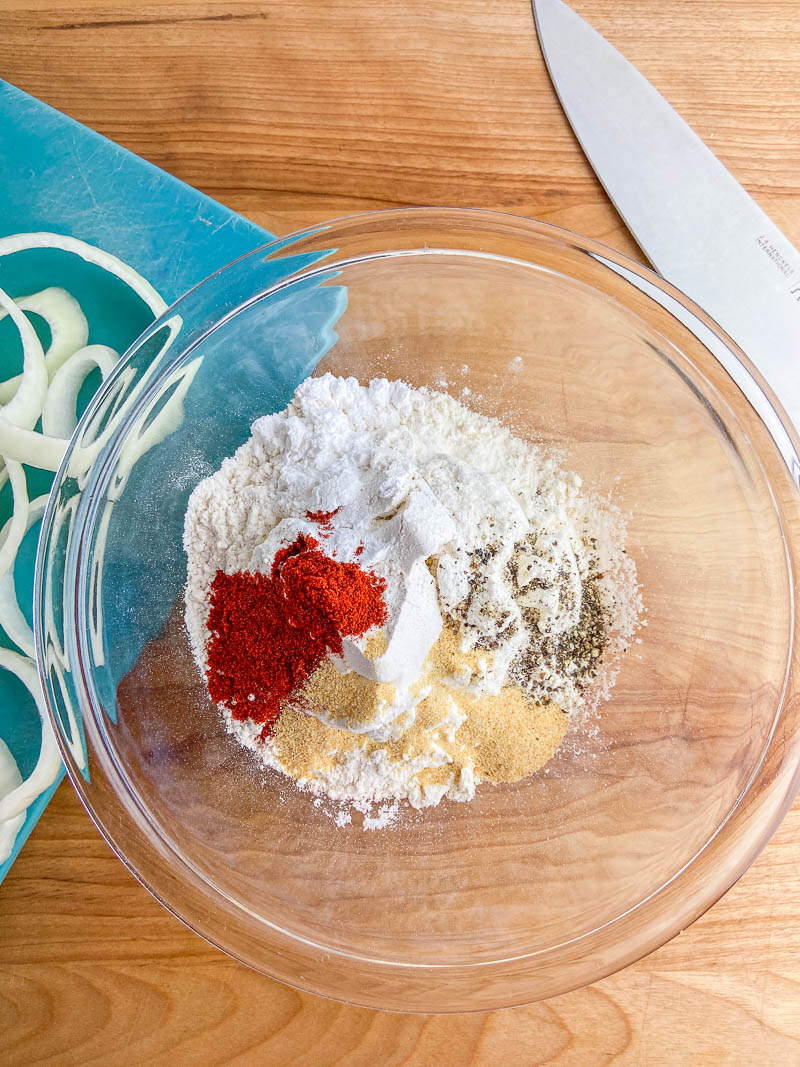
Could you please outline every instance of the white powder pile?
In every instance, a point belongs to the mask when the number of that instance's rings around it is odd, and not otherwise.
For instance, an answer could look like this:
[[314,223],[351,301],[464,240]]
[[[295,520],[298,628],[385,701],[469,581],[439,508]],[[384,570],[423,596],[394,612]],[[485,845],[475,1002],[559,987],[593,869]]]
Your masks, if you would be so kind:
[[[256,420],[249,440],[193,491],[187,511],[184,540],[188,561],[186,620],[196,663],[206,673],[210,586],[218,572],[270,571],[277,551],[304,535],[324,540],[324,553],[341,562],[354,562],[384,580],[387,618],[377,653],[364,638],[343,641],[342,656],[333,658],[335,678],[371,684],[376,698],[354,712],[310,701],[303,710],[323,722],[329,747],[311,768],[300,772],[260,723],[234,719],[229,708],[221,708],[230,730],[268,765],[294,777],[302,787],[357,806],[380,805],[377,816],[366,816],[365,829],[386,825],[396,817],[398,800],[421,808],[443,799],[470,800],[482,776],[458,738],[470,729],[463,701],[498,699],[512,687],[530,701],[572,714],[608,690],[614,660],[636,628],[640,605],[633,562],[622,552],[623,523],[617,509],[580,493],[580,479],[494,420],[468,410],[448,395],[378,378],[366,385],[328,375],[303,381],[286,410]],[[457,635],[459,667],[444,679],[453,700],[431,701],[430,662],[449,632]],[[591,606],[603,621],[603,641],[589,623]]]

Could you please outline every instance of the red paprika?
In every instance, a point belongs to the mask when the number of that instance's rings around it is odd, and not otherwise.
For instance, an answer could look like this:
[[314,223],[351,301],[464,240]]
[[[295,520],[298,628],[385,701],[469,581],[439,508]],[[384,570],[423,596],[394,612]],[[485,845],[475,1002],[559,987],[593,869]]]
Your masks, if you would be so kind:
[[337,514],[340,509],[338,508],[331,511],[325,511],[321,510],[313,511],[306,511],[306,518],[311,521],[323,526],[330,526],[332,518]]
[[263,737],[280,714],[281,703],[304,684],[328,653],[342,654],[342,637],[361,637],[369,628],[385,623],[384,580],[354,564],[338,562],[318,550],[318,540],[301,534],[294,543],[276,553],[270,574],[218,571],[211,586],[210,601],[207,683],[212,700],[228,707],[236,720],[248,719],[264,724]]

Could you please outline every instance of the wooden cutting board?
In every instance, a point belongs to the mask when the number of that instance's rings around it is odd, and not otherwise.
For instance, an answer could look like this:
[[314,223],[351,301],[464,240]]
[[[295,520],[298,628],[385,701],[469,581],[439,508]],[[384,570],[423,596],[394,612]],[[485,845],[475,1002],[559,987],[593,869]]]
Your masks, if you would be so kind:
[[[153,2],[0,0],[0,66],[5,76],[178,175],[269,230],[281,233],[350,211],[418,203],[472,205],[512,211],[573,228],[641,258],[583,158],[561,114],[534,40],[528,0],[341,0],[325,6],[306,0],[259,3],[212,0]],[[543,1004],[477,1016],[410,1017],[350,1008],[294,992],[221,957],[162,910],[113,857],[64,783],[0,891],[0,1047],[7,1064],[237,1064],[438,1067],[496,1064],[743,1065],[800,1064],[800,808],[797,804],[761,857],[719,904],[669,945],[614,977]],[[800,246],[800,43],[795,0],[694,0],[672,5],[656,0],[574,0],[574,6],[615,42],[681,111],[796,245]]]

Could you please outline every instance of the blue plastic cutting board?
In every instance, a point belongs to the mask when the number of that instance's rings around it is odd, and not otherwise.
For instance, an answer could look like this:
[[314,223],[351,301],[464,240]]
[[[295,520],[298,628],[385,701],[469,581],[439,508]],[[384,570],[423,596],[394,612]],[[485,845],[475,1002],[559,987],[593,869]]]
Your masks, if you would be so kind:
[[[72,235],[112,252],[145,276],[169,303],[221,266],[272,239],[272,235],[213,200],[54,109],[0,80],[0,177],[3,205],[0,211],[0,235],[43,230]],[[90,342],[110,344],[122,352],[148,322],[142,308],[121,286],[71,256],[38,251],[0,259],[0,286],[16,297],[56,283],[71,290],[86,311],[91,330]],[[27,774],[38,756],[40,733],[36,708],[24,688],[3,670],[0,674],[0,733]],[[31,620],[30,595],[26,603],[23,590],[31,589],[37,528],[33,529],[22,548],[16,569],[20,606]],[[57,786],[53,786],[31,806],[10,858],[0,868],[1,882]],[[28,471],[30,497],[47,491],[52,478],[41,471]],[[0,526],[12,511],[8,485],[0,495]],[[17,372],[20,368],[3,364],[0,344],[0,379]]]

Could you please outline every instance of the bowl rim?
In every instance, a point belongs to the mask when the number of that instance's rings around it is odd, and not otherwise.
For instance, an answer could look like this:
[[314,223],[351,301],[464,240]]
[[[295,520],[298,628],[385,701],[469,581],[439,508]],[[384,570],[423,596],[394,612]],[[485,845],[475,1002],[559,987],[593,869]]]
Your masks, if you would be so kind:
[[[506,213],[479,209],[423,207],[364,212],[333,219],[270,242],[233,261],[193,287],[161,315],[131,345],[82,418],[53,482],[54,491],[64,484],[73,448],[82,428],[134,354],[153,335],[181,313],[181,307],[191,295],[240,264],[255,257],[273,260],[301,242],[355,226],[376,226],[375,234],[398,221],[466,220],[477,225],[511,227],[518,237],[544,238],[589,255],[672,314],[678,309],[725,348],[733,361],[738,362],[763,398],[765,415],[772,418],[772,425],[758,412],[765,428],[790,469],[797,485],[799,439],[784,410],[747,356],[697,304],[646,266],[594,240],[553,225]],[[38,668],[46,706],[70,779],[81,801],[100,832],[135,877],[182,922],[217,947],[256,968],[315,994],[332,995],[316,983],[302,984],[270,968],[270,962],[247,959],[232,950],[204,928],[201,921],[187,917],[171,896],[152,882],[115,842],[113,832],[95,809],[56,710],[44,664],[44,592],[47,552],[52,536],[58,492],[52,492],[43,518],[34,579],[34,626]],[[771,802],[766,824],[755,840],[729,842],[730,860],[724,875],[688,900],[676,918],[645,940],[640,935],[634,951],[624,949],[587,979],[557,984],[548,997],[604,977],[665,943],[715,903],[747,869],[773,834],[800,786],[800,761],[775,797],[773,790],[765,794],[761,806]],[[388,960],[375,960],[320,946],[281,928],[281,933],[297,944],[336,955],[343,961],[357,960],[373,967],[394,969],[399,975],[421,969],[434,975],[456,971],[477,974],[512,963],[527,963],[554,951],[549,947],[509,959],[462,964],[412,964]],[[588,930],[574,939],[574,944],[585,943],[602,930],[621,925],[680,882],[703,853],[729,827],[762,767],[766,752],[773,739],[771,734],[761,758],[744,790],[715,832],[688,862],[648,896],[598,929]],[[118,431],[120,439],[156,387],[192,349],[181,348],[173,359],[160,368]],[[331,271],[343,260],[301,269],[258,293],[260,300],[318,270]],[[457,1005],[443,1010],[479,1010],[525,1002],[533,998],[523,995],[466,1008]],[[83,671],[72,672],[91,706]],[[83,490],[87,494],[102,476],[94,471]],[[371,999],[347,998],[370,1007],[388,1007]],[[91,530],[91,522],[80,529],[79,543]],[[773,725],[773,733],[784,710],[779,705]],[[786,440],[776,442],[776,432],[782,433]],[[399,1010],[426,1010],[402,1005]],[[104,463],[96,460],[94,466],[101,470]],[[564,275],[577,285],[580,279]],[[690,324],[681,319],[690,331],[696,332]],[[238,314],[244,303],[230,314]]]

